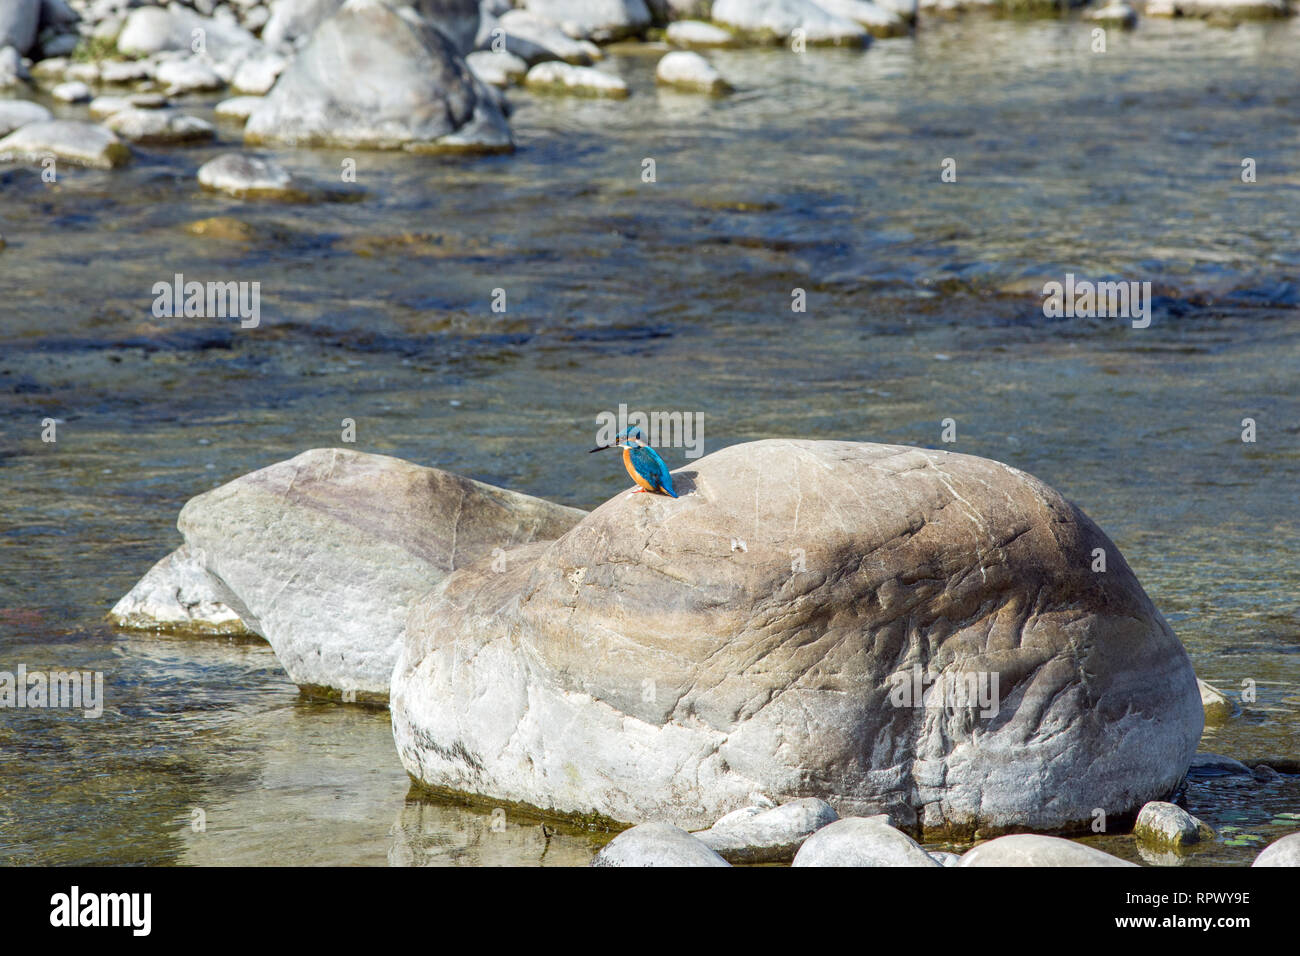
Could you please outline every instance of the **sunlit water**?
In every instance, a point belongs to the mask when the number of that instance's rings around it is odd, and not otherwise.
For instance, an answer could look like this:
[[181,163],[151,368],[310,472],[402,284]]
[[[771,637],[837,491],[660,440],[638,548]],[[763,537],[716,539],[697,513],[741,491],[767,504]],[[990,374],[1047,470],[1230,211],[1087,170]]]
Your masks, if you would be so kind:
[[[1231,31],[1152,20],[1093,55],[1084,24],[969,19],[855,52],[734,51],[710,55],[739,91],[721,101],[654,90],[654,55],[619,53],[609,62],[634,88],[625,103],[513,96],[516,155],[468,161],[358,153],[359,202],[248,204],[200,193],[193,171],[239,135],[226,126],[218,148],[140,151],[130,169],[113,173],[66,170],[54,187],[29,170],[0,170],[0,409],[0,668],[103,670],[108,703],[97,721],[57,711],[0,711],[0,861],[12,863],[584,863],[607,837],[534,820],[415,798],[395,755],[385,712],[303,700],[261,642],[118,633],[104,622],[106,609],[178,540],[174,516],[194,493],[308,448],[339,443],[341,419],[357,421],[357,448],[399,456],[577,506],[592,507],[626,485],[615,464],[588,459],[596,413],[619,405],[703,413],[706,451],[766,436],[826,437],[940,446],[940,421],[956,420],[955,450],[1004,460],[1057,486],[1109,532],[1190,651],[1198,675],[1230,691],[1255,681],[1259,696],[1202,745],[1249,763],[1295,757],[1300,723],[1300,421],[1295,222],[1300,183],[1300,23],[1247,25]],[[1246,863],[1267,840],[1299,827],[1300,778],[1193,781],[1187,806],[1229,837],[1186,858],[1195,863]],[[1044,319],[1037,293],[1064,273],[1152,281],[1159,299],[1148,330],[1115,319]],[[152,285],[180,272],[188,279],[261,281],[262,324],[152,317]],[[278,157],[297,174],[333,183],[348,152],[286,152]],[[215,215],[241,219],[247,239],[191,237],[184,225]],[[1110,851],[1139,859],[1128,836],[1097,838]],[[40,442],[43,418],[59,419],[57,444]],[[1258,183],[1240,182],[1242,158],[1257,161]],[[807,313],[791,312],[791,289],[807,290]],[[956,160],[957,183],[939,183],[943,159]],[[1258,442],[1240,441],[1244,417],[1257,421]],[[489,310],[495,288],[506,290],[507,313]],[[657,182],[642,183],[643,159],[654,158]]]

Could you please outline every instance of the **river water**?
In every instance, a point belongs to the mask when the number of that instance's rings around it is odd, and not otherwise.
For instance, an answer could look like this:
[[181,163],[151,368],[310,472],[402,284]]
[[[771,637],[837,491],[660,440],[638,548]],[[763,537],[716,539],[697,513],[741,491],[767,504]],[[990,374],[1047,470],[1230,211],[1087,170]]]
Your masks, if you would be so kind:
[[[339,444],[342,418],[356,420],[357,449],[394,455],[589,509],[626,485],[616,463],[588,458],[598,412],[628,406],[702,413],[706,451],[761,437],[824,437],[927,445],[1000,459],[1039,476],[1074,500],[1110,534],[1189,650],[1198,675],[1227,690],[1257,689],[1228,724],[1208,730],[1202,748],[1249,762],[1295,757],[1300,730],[1300,330],[1294,221],[1300,190],[1300,22],[1248,24],[1232,30],[1155,19],[1091,52],[1089,27],[1072,21],[1000,21],[970,16],[857,52],[758,50],[709,54],[738,92],[721,101],[654,90],[655,48],[621,48],[607,61],[634,89],[623,103],[512,95],[517,154],[468,160],[322,151],[277,154],[293,172],[327,184],[355,158],[357,201],[254,205],[200,193],[193,171],[240,135],[227,125],[217,148],[141,150],[126,171],[65,171],[53,186],[28,169],[0,169],[0,490],[0,668],[103,670],[107,701],[98,720],[56,711],[0,711],[0,863],[584,863],[608,836],[413,796],[393,749],[386,713],[302,699],[262,642],[115,632],[104,613],[178,539],[174,516],[189,496],[310,447]],[[1194,780],[1188,807],[1227,835],[1187,861],[1239,865],[1300,820],[1300,777]],[[1043,317],[1041,288],[1067,274],[1152,282],[1153,322]],[[261,324],[152,316],[153,285],[174,276],[261,282]],[[1139,860],[1128,836],[1090,840]],[[42,419],[57,420],[57,442],[41,442]],[[1257,183],[1241,182],[1242,159],[1255,159]],[[791,311],[793,289],[806,290],[807,311]],[[1242,419],[1256,421],[1256,442],[1242,442]],[[491,311],[493,289],[505,290],[506,312]],[[201,236],[187,224],[227,216]],[[942,443],[942,420],[953,419],[957,441]],[[950,157],[957,182],[939,181]]]

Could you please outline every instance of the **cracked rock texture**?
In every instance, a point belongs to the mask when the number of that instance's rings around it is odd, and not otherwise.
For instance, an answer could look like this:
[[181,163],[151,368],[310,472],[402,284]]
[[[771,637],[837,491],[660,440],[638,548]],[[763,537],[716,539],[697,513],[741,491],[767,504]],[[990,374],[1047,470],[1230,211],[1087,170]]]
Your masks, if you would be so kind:
[[159,563],[132,593],[143,597],[168,591],[167,569],[180,575],[175,583],[235,612],[249,629],[266,638],[295,684],[313,690],[352,691],[367,699],[386,699],[402,626],[411,603],[455,568],[524,542],[556,537],[574,525],[584,512],[390,457],[339,449],[317,449],[248,474],[188,501],[177,521],[186,543],[175,558]]
[[[696,830],[746,805],[755,790],[779,802],[820,796],[844,816],[885,813],[912,830],[987,834],[1008,829],[1063,830],[1086,826],[1097,806],[1117,815],[1169,794],[1185,774],[1203,725],[1200,695],[1186,652],[1105,534],[1077,508],[1032,476],[994,461],[909,447],[824,441],[769,440],[725,448],[673,474],[681,499],[620,493],[556,540],[510,551],[511,574],[494,573],[485,561],[459,569],[413,606],[393,677],[391,706],[397,750],[410,774],[428,785],[513,800],[562,813],[594,813],[633,823],[654,819]],[[927,682],[998,678],[993,708],[896,705],[898,690],[918,670]],[[1107,552],[1106,573],[1091,571],[1096,548]]]

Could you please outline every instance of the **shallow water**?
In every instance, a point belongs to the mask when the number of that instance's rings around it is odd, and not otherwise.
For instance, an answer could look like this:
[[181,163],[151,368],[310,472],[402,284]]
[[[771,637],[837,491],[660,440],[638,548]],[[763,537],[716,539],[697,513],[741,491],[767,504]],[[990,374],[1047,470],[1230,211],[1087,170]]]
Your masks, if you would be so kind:
[[[239,135],[226,126],[219,148],[143,151],[125,172],[65,171],[54,188],[28,170],[0,170],[0,410],[0,488],[0,668],[103,670],[108,703],[97,721],[57,712],[0,711],[0,863],[582,863],[608,835],[581,831],[410,796],[383,713],[302,700],[262,643],[114,632],[105,610],[176,542],[175,513],[192,494],[310,447],[338,444],[343,417],[357,421],[357,449],[392,454],[585,508],[624,488],[616,463],[588,460],[596,413],[619,406],[703,413],[706,451],[765,436],[831,437],[928,445],[997,458],[1037,475],[1073,499],[1109,533],[1188,648],[1199,676],[1229,691],[1254,680],[1259,697],[1224,727],[1208,729],[1202,748],[1253,762],[1296,755],[1300,724],[1300,356],[1294,218],[1300,174],[1294,119],[1300,109],[1300,23],[1250,24],[1231,31],[1153,19],[1092,55],[1082,23],[993,21],[973,16],[855,52],[732,51],[712,56],[739,91],[721,102],[654,90],[654,55],[618,53],[608,64],[630,80],[634,96],[620,104],[512,95],[518,154],[476,160],[357,154],[360,201],[259,206],[200,194],[193,170]],[[1193,781],[1188,808],[1235,837],[1188,856],[1190,863],[1246,863],[1264,842],[1296,828],[1300,779],[1289,775],[1269,784]],[[1044,319],[1037,292],[1065,273],[1152,281],[1160,298],[1148,330],[1118,320]],[[261,281],[262,324],[152,317],[152,286],[179,271],[188,279]],[[293,172],[332,182],[347,152],[282,152]],[[216,215],[241,219],[249,239],[193,238],[184,224]],[[1127,836],[1091,838],[1112,852],[1139,859]],[[1258,160],[1259,183],[1239,183],[1243,156]],[[42,418],[60,419],[57,444],[40,442]],[[943,158],[957,160],[957,184],[938,182]],[[808,290],[808,312],[790,312],[792,288]],[[1259,423],[1256,444],[1239,440],[1244,416]],[[490,312],[492,289],[506,289],[508,312]],[[957,442],[941,443],[942,419],[957,421]],[[655,158],[657,183],[640,181],[644,158]]]

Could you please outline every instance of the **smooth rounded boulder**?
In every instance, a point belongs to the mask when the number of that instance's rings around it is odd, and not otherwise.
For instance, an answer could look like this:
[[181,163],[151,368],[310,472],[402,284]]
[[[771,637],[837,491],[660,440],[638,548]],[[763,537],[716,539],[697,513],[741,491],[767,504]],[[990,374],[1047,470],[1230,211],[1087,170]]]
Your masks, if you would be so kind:
[[406,5],[390,5],[379,0],[349,0],[341,9],[317,27],[306,45],[251,114],[244,131],[246,143],[420,150],[501,151],[514,147],[497,97],[475,76],[450,39]]
[[[574,525],[584,512],[397,459],[339,449],[317,449],[246,475],[188,501],[177,520],[191,558],[197,559],[211,589],[199,588],[204,597],[234,610],[247,628],[267,639],[292,680],[301,688],[331,696],[355,694],[359,700],[386,700],[400,633],[411,603],[454,569],[485,556],[494,562],[514,545],[556,537]],[[194,569],[188,561],[179,566],[184,581],[192,581]]]
[[889,825],[883,817],[854,817],[836,821],[814,833],[800,848],[792,863],[793,867],[939,867],[943,865],[907,835]]
[[694,836],[679,828],[663,822],[651,822],[630,828],[617,836],[592,859],[590,866],[598,867],[728,867],[726,860]]
[[[825,799],[843,816],[889,813],[904,827],[946,835],[1087,828],[1097,806],[1119,815],[1171,794],[1185,774],[1202,728],[1200,696],[1187,654],[1111,541],[1081,511],[1045,484],[1010,466],[986,459],[903,446],[827,441],[767,440],[724,448],[673,474],[679,498],[618,494],[555,541],[517,550],[505,576],[481,563],[460,569],[413,607],[393,677],[392,712],[397,749],[410,774],[427,785],[512,800],[560,813],[597,813],[627,823],[658,819],[696,830],[747,804],[756,790],[781,803],[809,796]],[[1093,571],[1099,550],[1108,556],[1104,572]]]
[[1057,837],[1036,834],[1015,834],[1001,837],[975,847],[963,854],[957,866],[962,867],[1132,867],[1138,865],[1086,845]]

